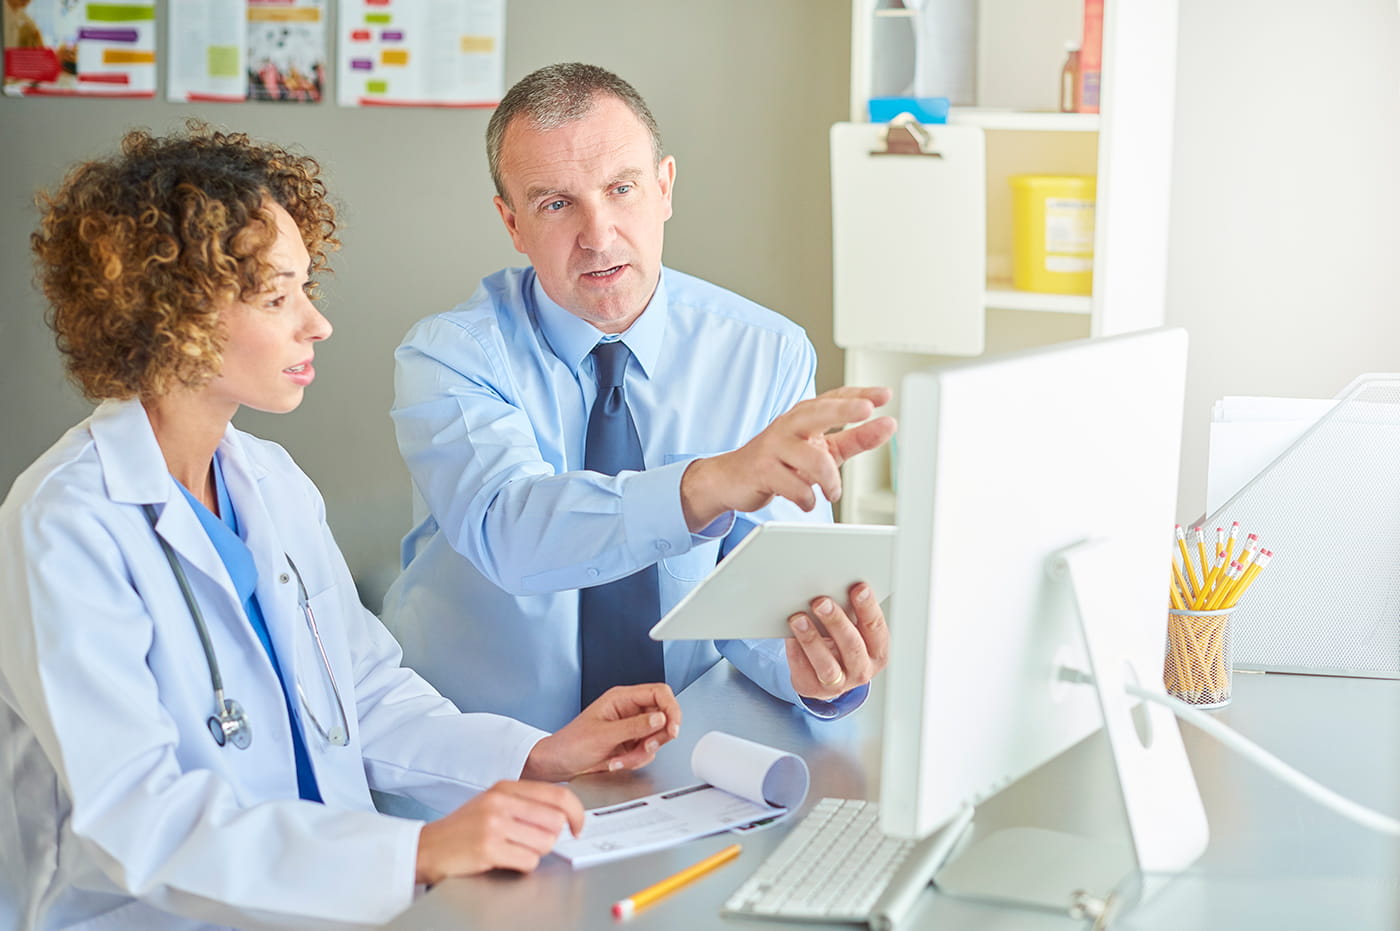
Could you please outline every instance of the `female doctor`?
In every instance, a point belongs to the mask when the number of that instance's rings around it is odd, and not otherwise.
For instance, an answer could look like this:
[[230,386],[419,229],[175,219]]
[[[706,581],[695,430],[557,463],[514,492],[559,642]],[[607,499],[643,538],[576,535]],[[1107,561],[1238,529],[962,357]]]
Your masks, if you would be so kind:
[[[118,156],[79,165],[42,205],[42,222],[32,241],[57,340],[70,375],[99,406],[18,478],[0,510],[0,861],[0,927],[186,928],[210,924],[274,928],[382,924],[410,904],[416,885],[497,867],[530,871],[565,827],[581,828],[582,806],[560,782],[583,772],[641,766],[679,730],[680,710],[664,684],[613,689],[553,736],[502,716],[460,713],[400,661],[400,650],[375,617],[361,606],[315,487],[281,448],[230,426],[240,405],[275,413],[294,410],[314,378],[313,357],[332,327],[312,303],[313,279],[336,244],[333,213],[313,159],[192,124],[187,132],[162,138],[130,132]],[[450,815],[426,824],[375,812],[370,787],[411,797]]]

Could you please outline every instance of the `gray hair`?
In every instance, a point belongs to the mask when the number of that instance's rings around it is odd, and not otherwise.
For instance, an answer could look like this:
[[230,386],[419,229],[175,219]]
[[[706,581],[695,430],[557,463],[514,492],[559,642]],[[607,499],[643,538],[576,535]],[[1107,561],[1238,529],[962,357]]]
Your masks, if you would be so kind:
[[497,194],[508,201],[500,173],[501,152],[506,129],[517,118],[527,119],[532,130],[547,131],[584,118],[593,110],[597,97],[605,95],[615,97],[624,103],[647,129],[651,139],[655,165],[659,165],[664,153],[657,124],[645,101],[629,83],[611,72],[594,65],[572,62],[545,66],[525,76],[507,91],[489,121],[486,138],[489,171]]

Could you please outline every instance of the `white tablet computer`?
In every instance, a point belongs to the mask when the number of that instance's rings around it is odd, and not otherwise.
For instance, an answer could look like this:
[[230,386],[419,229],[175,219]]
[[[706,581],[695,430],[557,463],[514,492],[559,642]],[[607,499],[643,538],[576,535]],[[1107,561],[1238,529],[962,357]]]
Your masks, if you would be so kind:
[[895,527],[888,525],[788,522],[771,522],[757,525],[712,572],[649,631],[654,640],[783,638],[791,636],[786,619],[800,611],[810,611],[811,599],[826,594],[844,606],[848,587],[861,580],[871,584],[878,601],[887,598],[891,589]]

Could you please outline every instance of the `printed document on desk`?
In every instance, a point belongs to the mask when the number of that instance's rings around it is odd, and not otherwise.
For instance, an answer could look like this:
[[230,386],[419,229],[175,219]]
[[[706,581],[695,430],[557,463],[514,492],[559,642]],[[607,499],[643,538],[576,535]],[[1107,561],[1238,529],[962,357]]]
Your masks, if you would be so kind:
[[586,812],[584,828],[578,838],[565,833],[552,850],[578,868],[658,850],[717,832],[755,827],[780,818],[799,807],[806,796],[810,775],[801,757],[719,731],[710,731],[700,738],[692,754],[692,771],[700,783]]

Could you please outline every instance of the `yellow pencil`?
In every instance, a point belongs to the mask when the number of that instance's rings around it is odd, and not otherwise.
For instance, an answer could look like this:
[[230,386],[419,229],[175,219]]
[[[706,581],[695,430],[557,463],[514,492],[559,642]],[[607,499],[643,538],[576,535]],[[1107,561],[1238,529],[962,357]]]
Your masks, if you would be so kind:
[[1224,660],[1225,619],[1215,618],[1211,622],[1206,640],[1205,655],[1209,663],[1207,675],[1209,682],[1207,701],[1220,701],[1226,690],[1228,676]]
[[623,919],[628,918],[636,911],[685,886],[738,856],[742,849],[740,844],[733,844],[687,868],[611,906],[614,917]]
[[1247,536],[1244,548],[1236,559],[1242,567],[1247,567],[1257,551],[1259,545],[1257,535],[1252,533]]
[[1240,530],[1240,525],[1238,521],[1234,521],[1231,526],[1226,544],[1225,559],[1227,566],[1233,559],[1234,546]]
[[1234,587],[1228,597],[1228,602],[1225,606],[1231,608],[1236,606],[1249,587],[1262,572],[1270,561],[1273,554],[1271,550],[1261,549],[1253,564],[1247,570],[1244,575]]
[[1209,561],[1206,550],[1204,529],[1198,525],[1192,531],[1192,533],[1196,547],[1199,560],[1200,572],[1200,577],[1203,585],[1210,568]]
[[1218,607],[1223,608],[1230,606],[1247,571],[1252,565],[1255,557],[1257,544],[1257,538],[1252,533],[1247,540],[1245,547],[1233,562],[1238,568],[1238,575],[1227,585],[1222,585],[1221,596],[1217,602]]
[[1239,597],[1239,588],[1254,565],[1246,566],[1242,563],[1238,563],[1239,573],[1233,581],[1222,591],[1219,599],[1218,608],[1232,608]]
[[1243,569],[1237,561],[1231,563],[1223,578],[1206,603],[1204,610],[1215,610],[1221,607],[1223,602],[1236,581],[1240,578]]
[[1203,582],[1202,590],[1193,602],[1191,606],[1194,611],[1203,609],[1218,580],[1221,573],[1227,566],[1225,558],[1225,532],[1223,528],[1216,528],[1216,556],[1213,564]]
[[1188,692],[1195,690],[1195,672],[1190,645],[1190,634],[1184,617],[1171,618],[1175,623],[1171,624],[1169,630],[1173,644],[1182,690]]
[[1172,559],[1173,587],[1173,597],[1179,602],[1175,605],[1179,608],[1183,608],[1190,598],[1190,593],[1182,577],[1182,573],[1174,558]]
[[1203,590],[1192,605],[1193,610],[1203,610],[1210,597],[1214,592],[1223,572],[1228,567],[1223,559],[1223,549],[1219,551],[1216,564],[1211,570],[1203,585]]
[[1175,524],[1175,534],[1177,543],[1183,558],[1184,570],[1191,584],[1191,588],[1185,593],[1188,600],[1201,590],[1201,581],[1196,575],[1191,556],[1187,548],[1185,533],[1183,527],[1179,524]]

